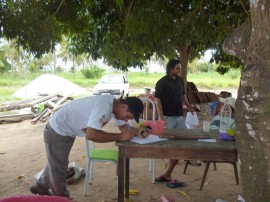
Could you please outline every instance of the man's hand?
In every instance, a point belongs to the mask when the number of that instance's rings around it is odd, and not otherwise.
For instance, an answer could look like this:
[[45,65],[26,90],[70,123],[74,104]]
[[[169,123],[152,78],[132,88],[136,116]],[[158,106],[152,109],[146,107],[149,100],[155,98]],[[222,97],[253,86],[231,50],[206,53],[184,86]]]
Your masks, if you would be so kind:
[[138,137],[143,138],[145,138],[149,136],[151,132],[151,128],[148,127],[150,126],[145,126],[147,127],[140,127],[138,131],[139,133],[138,132]]
[[123,131],[120,135],[118,139],[118,140],[123,141],[128,141],[134,136],[134,132],[131,130],[125,130],[127,131]]

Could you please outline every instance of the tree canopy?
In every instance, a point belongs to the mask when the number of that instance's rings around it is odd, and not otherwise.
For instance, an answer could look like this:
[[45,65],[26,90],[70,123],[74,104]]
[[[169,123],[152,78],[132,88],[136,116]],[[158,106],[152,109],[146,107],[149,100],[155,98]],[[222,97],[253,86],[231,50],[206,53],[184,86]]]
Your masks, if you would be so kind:
[[168,0],[140,1],[126,0],[106,1],[102,0],[96,1],[91,0],[73,1],[57,0],[59,1],[34,1],[30,0],[14,1],[3,0],[1,4],[0,29],[0,36],[10,39],[16,39],[18,43],[38,57],[54,48],[55,44],[60,42],[62,35],[66,35],[69,39],[69,48],[75,54],[86,53],[90,55],[93,59],[104,58],[107,63],[112,66],[119,69],[125,70],[129,67],[142,66],[146,60],[150,58],[154,53],[159,58],[170,57],[175,57],[184,49],[189,50],[188,56],[192,58],[199,56],[207,49],[215,49],[216,51],[212,59],[218,62],[223,62],[219,72],[226,72],[228,67],[225,62],[238,68],[241,63],[234,57],[226,54],[221,50],[221,45],[226,35],[247,18],[248,0],[234,1],[207,1],[201,0],[195,1],[187,0],[179,1],[175,0],[167,1]]

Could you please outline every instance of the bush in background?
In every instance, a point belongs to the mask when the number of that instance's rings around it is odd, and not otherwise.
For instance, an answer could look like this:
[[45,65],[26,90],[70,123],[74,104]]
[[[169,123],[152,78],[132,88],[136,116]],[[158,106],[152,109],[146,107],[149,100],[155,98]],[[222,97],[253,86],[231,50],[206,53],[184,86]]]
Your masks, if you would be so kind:
[[104,74],[105,70],[106,69],[101,68],[96,65],[93,65],[93,66],[89,68],[83,69],[81,71],[83,75],[86,79],[97,79],[99,78]]

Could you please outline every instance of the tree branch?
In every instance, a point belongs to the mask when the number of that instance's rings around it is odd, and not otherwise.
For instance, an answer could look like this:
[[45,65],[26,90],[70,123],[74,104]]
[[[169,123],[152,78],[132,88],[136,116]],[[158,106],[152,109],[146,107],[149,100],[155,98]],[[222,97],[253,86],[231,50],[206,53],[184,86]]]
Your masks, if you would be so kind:
[[228,53],[229,55],[233,55],[239,58],[242,62],[243,63],[245,63],[246,55],[247,51],[247,47],[248,47],[251,35],[251,25],[249,17],[247,20],[238,27],[231,32],[225,39],[222,47],[224,52]]
[[54,14],[55,16],[63,4],[65,0],[62,0],[55,13]]

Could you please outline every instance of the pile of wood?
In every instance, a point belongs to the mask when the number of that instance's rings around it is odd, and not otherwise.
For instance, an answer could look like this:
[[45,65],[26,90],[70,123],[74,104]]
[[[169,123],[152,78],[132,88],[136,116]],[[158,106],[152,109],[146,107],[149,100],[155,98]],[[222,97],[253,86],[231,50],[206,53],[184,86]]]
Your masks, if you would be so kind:
[[[58,94],[49,95],[33,100],[24,100],[19,102],[4,104],[3,103],[0,107],[0,124],[3,123],[9,123],[18,122],[27,119],[32,119],[31,123],[35,123],[38,121],[46,122],[50,116],[61,107],[73,98],[70,97],[70,95],[62,96],[57,93]],[[13,111],[15,110],[23,109],[25,108],[30,108],[32,109],[25,113],[19,113]]]
[[215,102],[219,101],[219,99],[218,95],[212,92],[199,92],[196,86],[193,82],[187,82],[187,92],[186,94],[188,99],[191,105],[192,104],[197,104],[204,103]]

